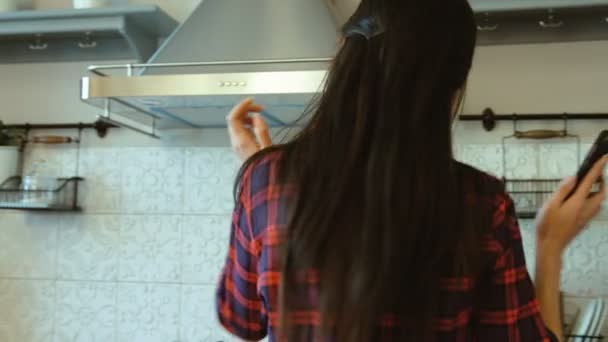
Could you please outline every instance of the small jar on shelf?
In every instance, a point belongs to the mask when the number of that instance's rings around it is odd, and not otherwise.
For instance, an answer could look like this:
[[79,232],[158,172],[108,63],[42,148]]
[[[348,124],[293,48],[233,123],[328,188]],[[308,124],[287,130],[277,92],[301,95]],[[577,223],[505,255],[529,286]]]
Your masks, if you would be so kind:
[[73,0],[73,4],[74,8],[78,9],[95,8],[101,8],[110,6],[110,1],[108,0]]

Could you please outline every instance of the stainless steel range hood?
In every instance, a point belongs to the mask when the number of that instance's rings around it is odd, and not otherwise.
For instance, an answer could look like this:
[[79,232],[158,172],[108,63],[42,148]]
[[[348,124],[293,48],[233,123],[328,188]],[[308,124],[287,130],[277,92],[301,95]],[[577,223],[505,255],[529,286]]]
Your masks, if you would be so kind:
[[[321,89],[325,79],[327,66],[336,49],[338,38],[336,29],[352,12],[360,0],[204,0],[185,23],[174,33],[151,59],[145,64],[94,66],[90,68],[91,76],[82,79],[82,99],[90,104],[101,107],[101,119],[156,136],[163,128],[192,127],[224,127],[226,114],[235,103],[247,96],[253,96],[267,108],[266,116],[271,124],[277,126],[287,125],[300,115],[313,96]],[[476,12],[479,32],[478,45],[521,44],[594,40],[608,40],[606,21],[608,17],[608,0],[470,0]]]
[[337,19],[333,17],[325,0],[205,0],[146,64],[95,66],[88,68],[92,75],[82,79],[82,100],[103,109],[102,119],[154,135],[161,129],[183,127],[213,127],[225,125],[225,115],[234,104],[246,96],[253,96],[267,108],[265,114],[272,125],[286,125],[298,117],[314,95],[322,88],[328,63],[337,46]]

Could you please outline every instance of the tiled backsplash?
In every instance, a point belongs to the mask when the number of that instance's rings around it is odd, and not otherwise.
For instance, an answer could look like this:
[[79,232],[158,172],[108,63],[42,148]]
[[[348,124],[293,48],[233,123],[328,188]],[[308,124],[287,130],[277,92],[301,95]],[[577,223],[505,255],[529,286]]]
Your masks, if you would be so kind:
[[[0,211],[0,342],[108,342],[235,341],[220,329],[216,322],[213,303],[214,285],[226,254],[232,198],[232,184],[238,165],[229,148],[88,148],[81,151],[59,148],[38,148],[27,152],[26,172],[36,160],[46,160],[43,172],[58,176],[72,176],[77,168],[85,179],[81,202],[86,209],[84,214],[40,214]],[[597,222],[574,243],[566,254],[563,289],[574,296],[608,295],[608,220],[604,219]],[[571,174],[576,170],[577,148],[576,144],[517,144],[508,148],[506,174],[511,177],[535,177],[558,178]],[[503,174],[501,145],[488,144],[457,146],[459,158],[480,168],[499,175]],[[533,223],[523,220],[522,229],[528,261],[534,261]]]

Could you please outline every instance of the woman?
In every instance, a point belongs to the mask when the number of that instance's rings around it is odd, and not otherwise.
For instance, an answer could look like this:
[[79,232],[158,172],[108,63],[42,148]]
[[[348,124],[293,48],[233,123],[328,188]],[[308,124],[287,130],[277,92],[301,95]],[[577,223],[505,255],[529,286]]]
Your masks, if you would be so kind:
[[476,44],[476,27],[473,13],[466,0],[364,0],[344,30],[344,41],[331,67],[324,92],[310,111],[311,118],[301,132],[287,144],[271,147],[266,127],[259,115],[248,115],[262,110],[250,99],[236,106],[228,119],[235,150],[247,160],[238,178],[229,255],[220,281],[217,297],[220,322],[230,331],[244,340],[259,340],[269,335],[271,341],[556,341],[562,336],[559,308],[559,280],[563,250],[599,210],[605,193],[591,194],[592,185],[601,175],[607,158],[598,163],[571,197],[576,181],[568,178],[545,207],[537,225],[536,292],[527,271],[513,203],[498,180],[452,159],[451,125],[461,103]]

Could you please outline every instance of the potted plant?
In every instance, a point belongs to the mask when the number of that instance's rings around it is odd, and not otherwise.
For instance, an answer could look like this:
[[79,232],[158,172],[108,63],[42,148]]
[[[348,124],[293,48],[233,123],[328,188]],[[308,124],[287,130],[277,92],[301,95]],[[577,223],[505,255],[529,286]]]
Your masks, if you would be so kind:
[[19,148],[24,139],[24,135],[22,131],[8,128],[0,120],[0,183],[4,182],[7,179],[18,174],[19,154]]
[[18,0],[0,0],[0,12],[11,11],[16,11],[18,6],[17,5]]

